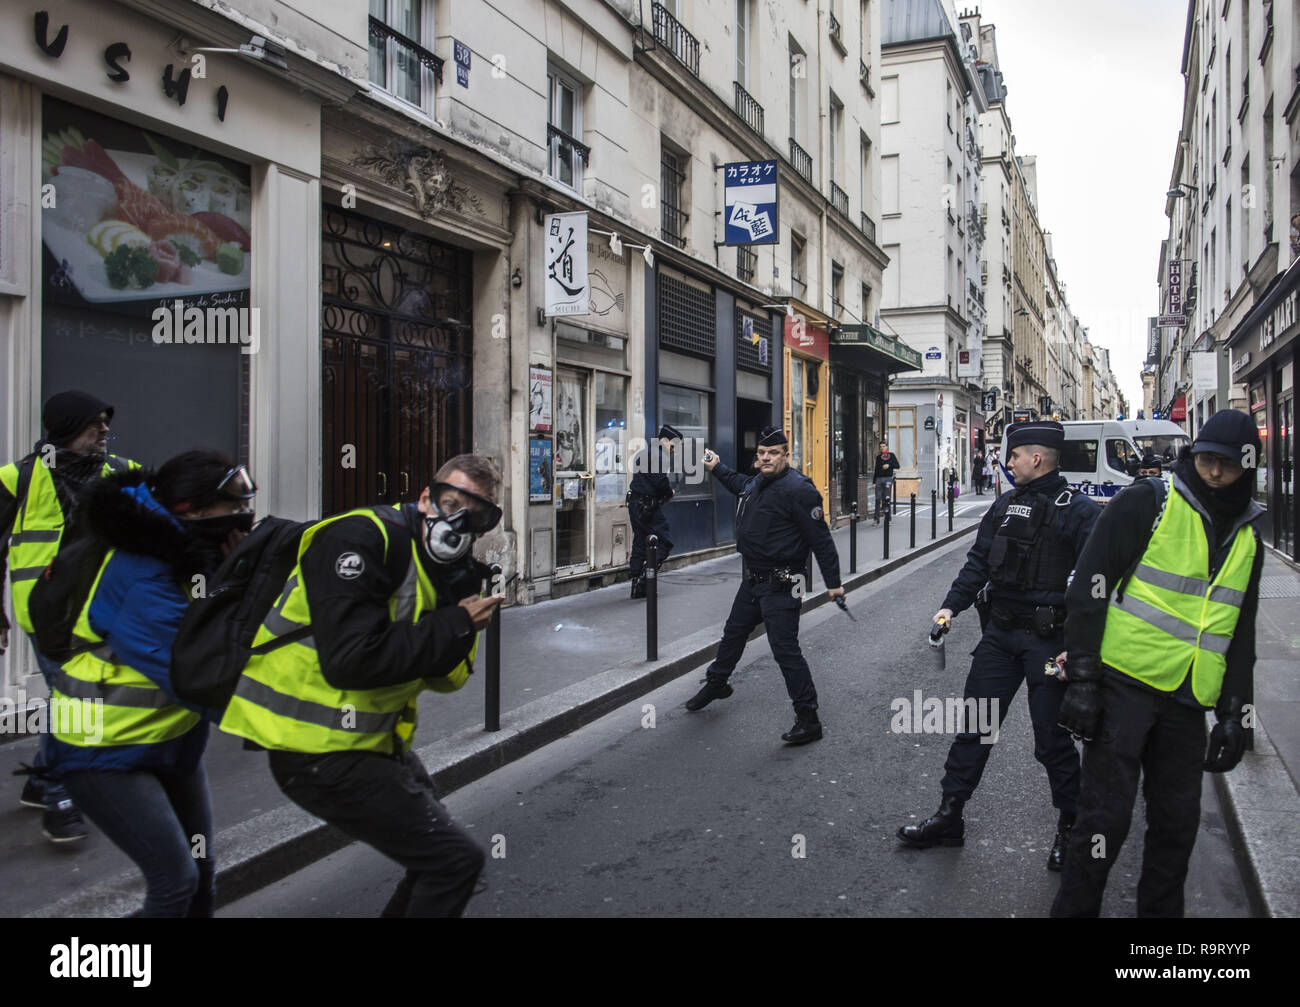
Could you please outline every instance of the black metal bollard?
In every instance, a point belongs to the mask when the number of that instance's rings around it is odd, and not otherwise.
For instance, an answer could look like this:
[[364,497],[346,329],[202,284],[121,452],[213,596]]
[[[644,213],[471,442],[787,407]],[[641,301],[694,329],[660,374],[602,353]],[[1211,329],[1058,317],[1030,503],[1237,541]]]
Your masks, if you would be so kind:
[[883,541],[883,559],[888,560],[889,556],[891,516],[891,511],[887,508],[885,514]]
[[897,484],[895,479],[891,479],[890,482],[892,497],[892,509],[895,516],[897,513]]
[[914,549],[916,546],[916,493],[910,493],[910,535],[909,548]]
[[647,560],[644,575],[646,582],[646,661],[656,661],[658,657],[658,619],[657,606],[658,538],[656,534],[651,534],[647,540]]
[[937,538],[937,491],[932,489],[931,494],[931,535],[933,541]]
[[953,532],[954,508],[954,496],[950,491],[948,499],[948,531]]
[[[486,630],[485,681],[485,731],[494,732],[500,730],[500,633],[501,611],[499,605],[493,613]],[[501,565],[492,563],[490,584],[494,585],[500,582]]]
[[857,524],[859,520],[857,500],[851,502],[850,529],[850,573],[856,573],[857,563]]

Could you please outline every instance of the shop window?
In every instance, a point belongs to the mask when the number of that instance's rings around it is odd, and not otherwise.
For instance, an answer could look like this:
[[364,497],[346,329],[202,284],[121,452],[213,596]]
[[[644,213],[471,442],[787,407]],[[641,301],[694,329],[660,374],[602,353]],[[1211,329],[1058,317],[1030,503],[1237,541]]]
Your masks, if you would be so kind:
[[[712,393],[702,390],[661,383],[659,387],[659,422],[672,425],[681,432],[685,441],[694,441],[689,447],[684,443],[682,450],[690,453],[690,457],[697,460],[702,457],[704,445],[710,441],[710,417],[712,409]],[[678,498],[707,497],[712,493],[708,480],[699,480],[697,471],[695,481],[689,481],[684,471],[673,471],[669,476],[670,485]],[[676,463],[673,468],[678,470],[684,467]]]
[[431,114],[434,80],[441,77],[441,61],[427,49],[435,36],[433,20],[433,3],[428,0],[370,0],[369,9],[371,24],[369,35],[369,80],[387,92]]
[[548,147],[548,175],[567,186],[578,190],[581,186],[582,168],[587,156],[587,149],[579,140],[582,130],[582,87],[574,80],[553,68],[548,71]]

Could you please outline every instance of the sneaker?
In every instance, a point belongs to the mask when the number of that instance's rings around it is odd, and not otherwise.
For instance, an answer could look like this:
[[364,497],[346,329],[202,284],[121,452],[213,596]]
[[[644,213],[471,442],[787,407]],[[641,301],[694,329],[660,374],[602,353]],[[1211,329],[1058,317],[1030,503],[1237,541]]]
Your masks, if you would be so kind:
[[81,814],[70,800],[65,799],[56,806],[45,811],[43,822],[43,834],[50,842],[63,843],[83,839],[89,834]]
[[46,807],[44,782],[35,776],[28,776],[20,796],[20,804],[25,807],[42,810]]

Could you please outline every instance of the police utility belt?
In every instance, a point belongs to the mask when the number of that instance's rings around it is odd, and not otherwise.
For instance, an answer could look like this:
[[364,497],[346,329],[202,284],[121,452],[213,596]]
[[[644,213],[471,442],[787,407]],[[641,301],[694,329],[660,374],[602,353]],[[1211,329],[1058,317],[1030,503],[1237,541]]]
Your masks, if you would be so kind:
[[1055,637],[1064,627],[1066,611],[1063,606],[1040,605],[1029,608],[1014,607],[996,600],[989,600],[986,593],[982,591],[976,602],[976,607],[981,617],[981,624],[983,628],[990,622],[1000,630],[1028,629],[1045,639]]
[[794,582],[796,577],[802,575],[802,571],[786,567],[779,567],[766,570],[756,570],[749,568],[746,563],[742,575],[746,583],[752,586],[765,583],[778,590],[787,589]]

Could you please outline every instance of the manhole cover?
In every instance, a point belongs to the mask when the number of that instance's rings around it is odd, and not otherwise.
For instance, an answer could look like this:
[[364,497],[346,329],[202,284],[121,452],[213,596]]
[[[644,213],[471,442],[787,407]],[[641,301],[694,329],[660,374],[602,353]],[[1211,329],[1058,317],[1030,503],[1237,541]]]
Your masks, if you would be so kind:
[[1265,599],[1272,598],[1300,598],[1300,577],[1285,576],[1262,576],[1260,580],[1260,597]]

